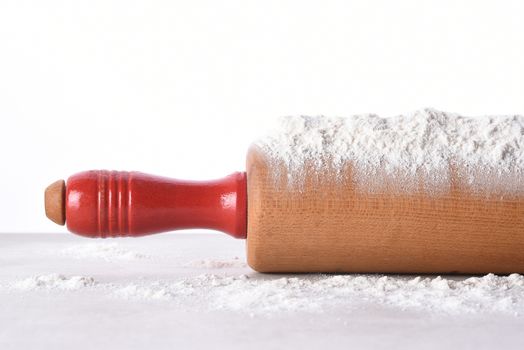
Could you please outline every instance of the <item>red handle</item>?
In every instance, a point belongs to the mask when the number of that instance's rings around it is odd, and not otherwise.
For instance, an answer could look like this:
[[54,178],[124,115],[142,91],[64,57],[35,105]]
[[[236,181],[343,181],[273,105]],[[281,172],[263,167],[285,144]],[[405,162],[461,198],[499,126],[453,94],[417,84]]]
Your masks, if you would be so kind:
[[200,228],[219,230],[238,238],[246,238],[247,215],[246,172],[237,172],[218,180],[204,181],[185,181],[149,175],[138,172],[88,171],[73,175],[67,181],[65,197],[65,214],[67,227],[70,231],[84,236],[97,237],[138,236],[179,229]]

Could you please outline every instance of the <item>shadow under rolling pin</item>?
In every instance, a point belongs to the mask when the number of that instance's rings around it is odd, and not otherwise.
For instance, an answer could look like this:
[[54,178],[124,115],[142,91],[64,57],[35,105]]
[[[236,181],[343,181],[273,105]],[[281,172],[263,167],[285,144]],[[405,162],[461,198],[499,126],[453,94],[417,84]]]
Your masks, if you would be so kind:
[[360,192],[351,186],[350,176],[344,187],[327,181],[322,187],[306,181],[303,191],[293,191],[284,185],[277,185],[270,175],[273,167],[260,150],[255,147],[248,153],[247,172],[237,172],[218,180],[200,182],[175,180],[136,172],[88,171],[71,176],[66,183],[62,180],[55,182],[45,190],[46,215],[57,224],[66,224],[69,231],[89,237],[139,236],[178,229],[203,228],[222,231],[236,238],[247,239],[247,257],[250,267],[261,272],[354,272],[467,274],[524,272],[524,198],[517,196],[490,196],[475,194],[456,188],[447,193],[436,195],[421,193],[381,193],[372,195]]

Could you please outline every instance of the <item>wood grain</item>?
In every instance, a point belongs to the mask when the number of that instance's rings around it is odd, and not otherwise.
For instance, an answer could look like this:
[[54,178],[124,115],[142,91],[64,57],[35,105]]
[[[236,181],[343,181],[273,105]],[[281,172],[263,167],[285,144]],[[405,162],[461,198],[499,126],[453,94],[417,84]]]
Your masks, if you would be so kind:
[[[355,188],[350,166],[345,171],[343,182],[329,179],[329,170],[322,174],[305,164],[304,191],[297,191],[287,184],[287,175],[285,167],[276,168],[257,147],[253,145],[248,153],[247,162],[248,184],[248,225],[247,246],[248,264],[259,272],[359,272],[468,274],[524,272],[524,198],[516,194],[473,193],[455,183],[446,193],[430,194],[420,191],[412,193],[385,190],[378,193],[366,193]],[[272,175],[277,169],[282,176],[277,182]]]

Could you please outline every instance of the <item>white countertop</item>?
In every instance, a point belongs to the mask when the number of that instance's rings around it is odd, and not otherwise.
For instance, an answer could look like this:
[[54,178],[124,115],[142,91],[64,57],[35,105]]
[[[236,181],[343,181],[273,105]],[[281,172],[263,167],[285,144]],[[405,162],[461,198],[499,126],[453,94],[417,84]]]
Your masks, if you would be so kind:
[[[134,239],[92,240],[67,234],[0,234],[0,349],[15,349],[72,348],[76,350],[97,348],[126,349],[218,348],[237,349],[317,348],[434,349],[448,348],[477,349],[524,349],[524,316],[505,313],[475,313],[464,315],[437,313],[426,310],[400,309],[369,301],[351,300],[334,308],[314,309],[302,304],[280,299],[273,309],[269,302],[264,310],[251,300],[252,310],[241,300],[234,305],[235,295],[227,295],[227,302],[218,303],[215,288],[223,287],[225,282],[241,286],[246,279],[254,283],[277,280],[284,284],[291,277],[295,286],[328,277],[319,275],[268,275],[258,274],[245,265],[244,242],[221,234],[195,233],[174,233]],[[323,295],[324,305],[329,296]]]

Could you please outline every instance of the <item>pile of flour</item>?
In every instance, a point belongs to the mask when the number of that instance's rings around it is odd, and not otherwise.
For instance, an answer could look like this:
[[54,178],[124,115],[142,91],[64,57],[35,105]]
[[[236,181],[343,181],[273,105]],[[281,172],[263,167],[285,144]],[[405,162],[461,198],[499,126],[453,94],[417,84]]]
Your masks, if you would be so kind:
[[303,312],[308,313],[331,312],[348,312],[378,306],[415,312],[426,312],[436,315],[490,314],[495,313],[520,317],[524,312],[524,276],[517,274],[506,276],[496,276],[492,274],[481,277],[449,279],[438,277],[416,277],[365,275],[319,275],[275,278],[267,276],[231,275],[204,274],[179,280],[138,281],[126,284],[106,283],[97,282],[91,277],[52,274],[27,278],[8,284],[12,291],[35,292],[41,290],[48,292],[54,290],[69,292],[77,292],[83,290],[97,291],[104,294],[109,298],[129,300],[135,302],[164,302],[178,308],[217,310],[266,316],[276,315],[282,312]]
[[448,190],[452,180],[473,190],[501,192],[524,191],[524,116],[498,116],[466,117],[433,109],[423,109],[408,114],[385,118],[373,114],[348,117],[286,117],[281,119],[280,124],[272,133],[254,143],[265,153],[276,169],[274,179],[281,182],[283,177],[287,185],[298,190],[303,183],[305,165],[312,167],[319,175],[319,179],[328,177],[343,180],[348,166],[352,168],[354,185],[364,191],[378,191],[385,183],[396,184],[399,191],[413,191],[422,188],[429,192],[439,192]]

